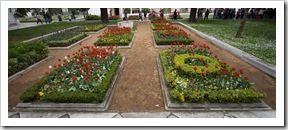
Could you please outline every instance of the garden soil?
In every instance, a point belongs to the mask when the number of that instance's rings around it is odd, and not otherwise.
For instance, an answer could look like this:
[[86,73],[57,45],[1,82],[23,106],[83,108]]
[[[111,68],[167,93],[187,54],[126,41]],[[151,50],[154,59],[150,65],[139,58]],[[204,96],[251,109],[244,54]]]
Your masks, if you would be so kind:
[[[152,40],[152,31],[148,22],[137,22],[138,30],[135,34],[135,38],[131,49],[119,49],[120,53],[127,58],[121,73],[118,77],[110,105],[107,111],[132,112],[159,111],[164,111],[163,97],[160,82],[156,61],[156,57],[160,49],[155,49]],[[231,66],[244,70],[245,74],[254,85],[257,91],[267,93],[267,98],[264,100],[271,108],[276,109],[276,79],[273,78],[240,59],[225,51],[215,46],[208,41],[183,28],[187,32],[191,35],[191,37],[196,43],[209,45],[214,53],[222,60],[227,62]],[[48,66],[58,64],[58,59],[64,59],[64,57],[77,51],[81,47],[79,44],[68,50],[50,50],[49,55],[54,57],[46,62],[45,62],[28,72],[14,80],[8,82],[9,85],[8,90],[8,103],[9,110],[16,106],[19,101],[20,103],[20,97],[21,93],[38,81],[45,73],[50,71]],[[82,42],[82,46],[91,45],[97,40],[97,38],[102,32],[95,34],[90,34],[92,37]]]

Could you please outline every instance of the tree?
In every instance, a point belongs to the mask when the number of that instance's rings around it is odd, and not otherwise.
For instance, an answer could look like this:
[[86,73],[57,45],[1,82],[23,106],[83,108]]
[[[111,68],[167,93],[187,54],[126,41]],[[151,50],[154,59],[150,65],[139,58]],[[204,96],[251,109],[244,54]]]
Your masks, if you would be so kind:
[[85,15],[88,15],[88,10],[91,8],[79,8],[76,10],[80,10],[78,11],[83,12],[84,17],[85,19]]
[[150,9],[148,8],[142,8],[142,12],[146,12],[146,13],[150,12]]
[[27,14],[30,10],[31,12],[31,8],[16,8],[14,15],[16,17],[23,17],[27,16]]
[[48,12],[52,15],[57,14],[62,14],[63,13],[61,8],[48,8]]
[[106,8],[100,8],[101,14],[101,18],[102,22],[107,23],[108,21],[108,9]]
[[240,38],[244,29],[244,28],[246,21],[248,13],[249,8],[245,8],[243,19],[241,20],[240,25],[237,32],[235,37],[238,38]]
[[190,11],[189,21],[192,22],[197,22],[196,18],[196,14],[197,8],[191,8]]
[[130,13],[131,11],[131,9],[129,8],[124,8],[124,13]]

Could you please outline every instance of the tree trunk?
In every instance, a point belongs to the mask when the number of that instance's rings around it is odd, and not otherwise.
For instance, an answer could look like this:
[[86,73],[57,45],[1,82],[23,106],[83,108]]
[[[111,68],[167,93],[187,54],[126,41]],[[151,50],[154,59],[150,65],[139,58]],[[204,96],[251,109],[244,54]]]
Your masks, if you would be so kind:
[[189,21],[192,22],[197,22],[196,18],[196,14],[197,8],[191,8],[190,11]]
[[102,22],[107,23],[108,21],[108,12],[107,8],[100,8],[101,12],[101,18]]
[[246,21],[248,13],[249,8],[245,8],[245,10],[243,18],[241,21],[239,28],[235,37],[238,38],[240,38],[244,29],[244,28]]

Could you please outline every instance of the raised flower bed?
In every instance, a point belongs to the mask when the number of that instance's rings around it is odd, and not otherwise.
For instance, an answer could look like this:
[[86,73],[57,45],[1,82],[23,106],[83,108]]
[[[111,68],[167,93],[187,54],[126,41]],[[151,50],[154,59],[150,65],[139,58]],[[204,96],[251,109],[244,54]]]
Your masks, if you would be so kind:
[[[161,24],[157,24],[159,25],[155,28],[156,32],[153,32],[155,43],[157,45],[170,45],[174,43],[175,42],[180,43],[180,42],[184,44],[191,44],[189,43],[194,42],[185,31],[178,27],[173,26],[169,26],[168,22],[167,24],[163,23]],[[161,25],[163,26],[158,26]],[[157,25],[156,23],[155,25]]]
[[172,22],[167,20],[161,20],[152,22],[154,24],[150,25],[152,26],[152,30],[156,30],[156,27],[161,27],[172,26]]
[[109,15],[108,20],[119,20],[120,18],[118,15],[116,16],[110,16]]
[[49,51],[47,47],[39,42],[31,42],[29,43],[20,43],[8,44],[8,76],[11,76],[18,72],[23,70],[32,65],[48,57],[48,53]]
[[[95,103],[107,102],[107,92],[109,88],[111,94],[111,85],[112,82],[116,73],[120,64],[122,60],[122,57],[117,51],[113,50],[113,45],[106,49],[100,49],[93,46],[85,46],[77,51],[71,55],[66,56],[63,60],[59,58],[59,64],[48,67],[53,71],[49,72],[45,72],[44,76],[36,83],[30,88],[24,92],[22,94],[20,98],[24,103],[17,106],[20,107],[27,107],[32,104],[25,104],[25,102],[53,103]],[[63,104],[61,106],[57,106],[63,108]],[[66,104],[67,108],[70,104]],[[80,105],[79,107],[85,107]],[[52,104],[55,106],[56,104]]]
[[60,32],[58,34],[58,32],[43,39],[40,40],[48,46],[51,47],[66,47],[81,40],[82,39],[88,36],[86,33],[80,32],[78,31],[80,30],[70,30],[66,31]]
[[[178,45],[169,47],[169,50],[160,51],[160,75],[162,75],[162,86],[166,96],[166,103],[167,107],[182,108],[188,107],[193,108],[201,108],[206,109],[210,107],[227,108],[247,107],[254,108],[261,107],[265,108],[270,107],[260,101],[265,98],[266,94],[255,91],[248,77],[244,76],[244,70],[235,68],[230,66],[225,62],[219,60],[216,55],[212,55],[213,53],[210,49],[210,47],[205,45],[192,45]],[[240,103],[257,103],[255,104],[244,104],[236,105]],[[235,104],[228,104],[233,103]]]
[[128,18],[128,20],[138,20],[139,19],[139,15],[129,15]]
[[127,46],[131,43],[134,36],[134,33],[133,33],[131,28],[124,27],[122,28],[111,27],[104,31],[105,32],[101,35],[97,37],[99,38],[94,44],[97,46],[107,46],[114,45],[123,46]]
[[85,32],[96,32],[104,28],[105,28],[105,26],[101,24],[97,24],[93,25],[88,25],[83,27],[82,31]]

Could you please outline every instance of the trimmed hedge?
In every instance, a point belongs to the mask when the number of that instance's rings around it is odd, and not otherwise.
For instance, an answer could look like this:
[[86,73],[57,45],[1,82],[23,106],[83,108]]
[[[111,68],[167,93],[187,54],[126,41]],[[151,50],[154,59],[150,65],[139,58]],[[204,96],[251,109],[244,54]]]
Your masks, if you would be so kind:
[[98,24],[94,25],[88,25],[83,27],[82,31],[85,32],[96,32],[106,27],[107,26],[105,26],[101,24]]
[[66,40],[56,41],[48,41],[44,43],[46,44],[50,47],[65,47],[75,43],[80,40],[88,36],[88,35],[84,33],[80,33],[82,34],[79,34],[71,38]]
[[102,18],[100,16],[96,15],[89,15],[85,17],[85,20],[100,20]]
[[153,32],[154,38],[157,45],[170,45],[175,43],[173,42],[178,42],[182,43],[186,45],[188,45],[192,42],[193,42],[195,41],[190,38],[190,37],[187,39],[179,39],[175,38],[167,39],[160,39],[158,36],[157,32]]
[[[195,74],[206,73],[206,70],[209,70],[209,73],[215,73],[220,70],[221,70],[220,64],[217,60],[210,57],[200,55],[196,54],[195,54],[192,56],[188,54],[183,54],[181,55],[176,55],[174,58],[175,64],[176,66],[180,66],[180,69],[185,73],[189,75]],[[208,63],[208,68],[205,66],[194,66],[186,64],[185,65],[185,60],[189,58],[191,58],[196,59],[201,58]],[[197,67],[197,69],[196,71],[192,68]],[[205,71],[203,72],[200,70],[204,69]],[[215,66],[220,66],[217,68],[215,68]]]
[[29,43],[20,43],[8,44],[8,76],[10,76],[34,64],[35,63],[40,61],[48,57],[48,53],[49,51],[47,46],[38,42],[31,42]]
[[[96,91],[97,92],[88,92],[77,90],[79,91],[71,92],[65,91],[63,92],[55,91],[51,93],[46,93],[42,96],[40,101],[47,102],[66,103],[99,103],[103,102],[103,101],[111,83],[116,73],[121,62],[122,61],[115,61],[111,66],[111,70],[106,73],[101,85]],[[32,102],[38,100],[38,97],[36,96],[39,91],[39,87],[36,83],[33,86],[22,93],[20,99],[24,102]],[[43,83],[45,77],[43,77],[40,82]]]

